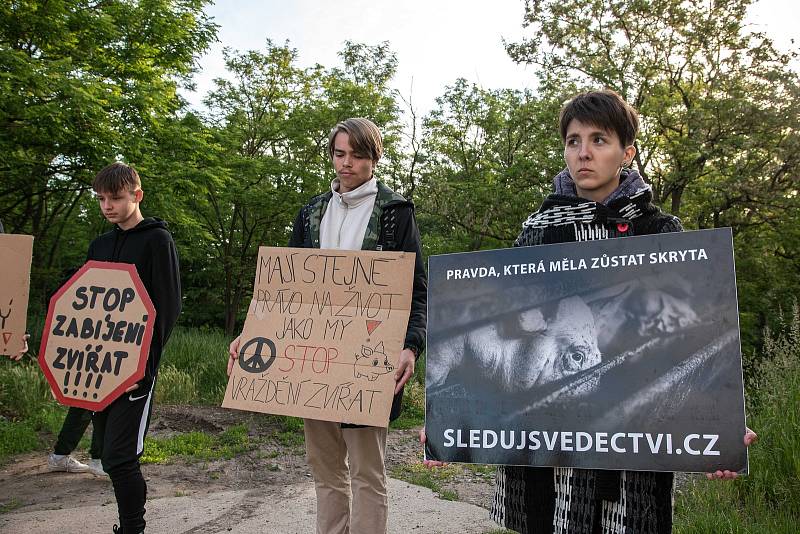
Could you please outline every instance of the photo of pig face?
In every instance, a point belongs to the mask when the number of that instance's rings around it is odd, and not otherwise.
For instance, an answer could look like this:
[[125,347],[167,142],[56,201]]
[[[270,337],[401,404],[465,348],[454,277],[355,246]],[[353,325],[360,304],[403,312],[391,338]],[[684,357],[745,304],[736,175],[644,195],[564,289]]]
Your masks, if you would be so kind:
[[581,297],[573,296],[561,300],[544,314],[542,308],[535,308],[507,317],[504,322],[491,323],[443,343],[438,348],[438,365],[431,369],[429,376],[433,386],[443,383],[452,369],[461,364],[465,352],[473,354],[483,369],[484,376],[505,391],[515,393],[559,380],[599,364],[602,356],[597,343],[598,334],[593,313]]

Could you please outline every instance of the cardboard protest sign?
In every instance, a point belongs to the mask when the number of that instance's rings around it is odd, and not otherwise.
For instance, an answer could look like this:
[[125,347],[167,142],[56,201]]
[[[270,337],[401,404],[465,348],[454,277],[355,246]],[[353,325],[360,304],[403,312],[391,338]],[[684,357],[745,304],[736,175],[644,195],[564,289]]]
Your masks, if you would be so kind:
[[721,229],[436,256],[429,259],[429,300],[426,399],[427,458],[448,461],[495,464],[665,471],[747,470],[747,453],[743,443],[745,424],[738,316],[731,230]]
[[394,373],[404,341],[410,311],[415,253],[260,247],[253,294],[242,334],[238,359],[229,379],[222,407],[315,419],[387,427],[395,384]]
[[88,261],[51,298],[39,352],[39,363],[58,401],[63,404],[98,411],[102,410],[144,376],[156,315],[155,308],[133,264]]
[[0,234],[0,278],[2,282],[0,286],[0,354],[5,355],[18,354],[24,347],[23,337],[26,330],[26,321],[30,282],[30,273],[32,257],[33,237],[28,235]]

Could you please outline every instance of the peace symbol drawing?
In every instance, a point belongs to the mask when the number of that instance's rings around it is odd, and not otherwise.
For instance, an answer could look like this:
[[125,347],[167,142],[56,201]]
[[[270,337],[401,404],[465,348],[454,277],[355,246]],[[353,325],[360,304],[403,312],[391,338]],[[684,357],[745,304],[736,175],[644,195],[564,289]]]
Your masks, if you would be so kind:
[[[255,337],[246,342],[239,351],[239,366],[245,371],[251,373],[262,373],[268,370],[273,363],[276,357],[276,348],[274,343],[269,339],[261,337]],[[269,348],[269,356],[264,360],[263,350],[265,345]],[[255,347],[251,354],[248,350],[253,344]]]

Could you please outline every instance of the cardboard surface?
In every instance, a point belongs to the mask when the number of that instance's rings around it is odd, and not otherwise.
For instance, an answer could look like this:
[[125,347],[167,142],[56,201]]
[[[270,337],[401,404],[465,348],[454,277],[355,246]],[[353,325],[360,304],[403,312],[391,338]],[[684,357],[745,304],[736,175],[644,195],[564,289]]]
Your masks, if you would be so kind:
[[238,360],[230,376],[222,407],[315,419],[387,427],[395,384],[394,373],[404,341],[410,311],[415,253],[260,247],[253,294],[242,334]]
[[17,354],[24,348],[23,338],[26,330],[26,321],[30,282],[30,273],[32,257],[33,237],[28,235],[0,234],[0,282],[0,339],[0,354],[5,355]]
[[39,363],[58,401],[63,404],[98,411],[103,409],[144,376],[155,321],[156,311],[133,264],[89,261],[51,298],[40,349]]
[[743,387],[731,229],[719,229],[455,254],[430,257],[426,403],[427,458],[448,461],[493,464],[660,471],[747,471]]

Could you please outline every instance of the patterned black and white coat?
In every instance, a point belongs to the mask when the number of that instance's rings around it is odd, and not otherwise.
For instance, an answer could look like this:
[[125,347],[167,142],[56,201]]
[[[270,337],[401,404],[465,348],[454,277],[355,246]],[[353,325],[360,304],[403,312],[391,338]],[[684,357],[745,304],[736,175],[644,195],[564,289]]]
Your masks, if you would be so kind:
[[[569,534],[620,533],[655,534],[670,533],[672,529],[673,474],[656,472],[584,470],[571,468],[544,468],[506,466],[498,468],[491,517],[500,525],[523,534],[541,534],[548,533]],[[621,176],[620,185],[604,204],[577,197],[566,169],[554,179],[556,193],[547,197],[539,210],[526,220],[514,246],[528,246],[683,231],[679,218],[664,213],[652,203],[652,192],[636,171],[624,170]]]

